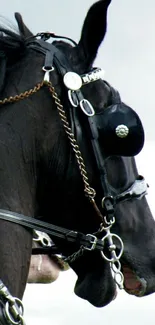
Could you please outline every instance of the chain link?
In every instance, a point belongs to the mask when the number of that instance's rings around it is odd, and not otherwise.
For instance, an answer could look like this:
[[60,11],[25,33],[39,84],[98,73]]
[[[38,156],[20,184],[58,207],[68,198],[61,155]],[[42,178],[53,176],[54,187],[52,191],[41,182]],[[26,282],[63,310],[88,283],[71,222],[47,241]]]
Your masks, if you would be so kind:
[[22,303],[20,299],[16,298],[14,298],[14,303],[12,303],[7,297],[7,301],[5,307],[5,313],[6,317],[10,324],[15,325],[25,325],[25,322],[23,316],[24,312],[24,308]]
[[66,133],[69,139],[74,152],[77,160],[80,171],[81,174],[83,179],[84,185],[84,190],[85,194],[89,197],[90,201],[92,201],[96,195],[96,191],[91,187],[90,186],[88,179],[88,176],[82,155],[78,144],[77,143],[77,142],[67,120],[67,118],[64,108],[63,110],[63,106],[61,103],[60,99],[59,99],[54,87],[52,86],[51,82],[48,82],[49,90],[53,97],[58,110],[58,112],[62,121]]
[[23,317],[24,312],[24,308],[21,300],[11,295],[8,289],[0,279],[0,296],[4,305],[4,312],[5,316],[9,323],[9,324],[16,325],[25,325]]
[[29,97],[30,96],[36,93],[43,87],[44,83],[44,81],[41,81],[43,82],[39,83],[33,88],[18,95],[7,97],[9,98],[5,98],[2,100],[0,100],[0,105],[5,105],[3,104],[18,102],[20,100],[22,100]]
[[[117,284],[120,289],[123,289],[124,287],[123,283],[124,281],[124,277],[122,271],[121,273],[121,268],[120,259],[122,255],[124,250],[124,246],[123,242],[119,236],[113,233],[111,233],[111,228],[115,222],[115,218],[113,216],[113,220],[110,221],[112,222],[108,222],[105,218],[104,222],[108,225],[106,227],[103,225],[101,225],[101,232],[104,230],[106,233],[104,237],[102,239],[103,246],[106,247],[106,242],[108,245],[108,251],[110,254],[110,258],[108,253],[108,256],[107,253],[103,251],[101,251],[101,254],[104,259],[110,263],[110,267],[113,275],[114,280]],[[120,251],[116,253],[117,246],[113,243],[115,239],[118,243],[120,247],[119,250]]]
[[63,261],[66,263],[72,263],[78,258],[82,256],[85,250],[84,246],[81,246],[79,250],[66,258],[63,258]]
[[121,264],[119,260],[114,261],[116,262],[110,262],[110,265],[114,280],[117,284],[120,290],[123,289],[124,289],[124,276],[122,272],[121,271]]

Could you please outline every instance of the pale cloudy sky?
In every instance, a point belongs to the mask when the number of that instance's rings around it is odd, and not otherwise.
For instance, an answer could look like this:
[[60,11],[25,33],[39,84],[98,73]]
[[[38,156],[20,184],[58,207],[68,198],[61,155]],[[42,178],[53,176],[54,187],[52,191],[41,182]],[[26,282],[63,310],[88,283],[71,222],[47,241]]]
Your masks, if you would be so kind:
[[[109,9],[108,22],[108,29],[105,41],[101,47],[95,64],[105,69],[105,79],[110,82],[119,90],[124,101],[125,101],[138,112],[144,124],[147,141],[143,150],[137,158],[140,173],[144,175],[151,186],[149,192],[148,199],[155,216],[155,205],[154,201],[155,185],[155,175],[154,171],[155,161],[155,101],[154,96],[155,92],[154,88],[155,84],[155,0],[113,0]],[[92,325],[130,324],[137,325],[154,324],[154,316],[155,294],[151,296],[141,299],[135,298],[121,292],[115,301],[108,306],[102,309],[96,309],[86,302],[76,297],[73,293],[73,289],[76,277],[71,271],[62,274],[60,278],[54,283],[50,285],[28,285],[24,298],[27,323],[29,325],[42,325],[43,323],[47,325],[87,324]],[[13,20],[13,13],[17,11],[21,12],[25,21],[34,33],[44,30],[48,30],[71,37],[78,41],[84,17],[89,7],[95,1],[89,0],[48,0],[44,1],[40,0],[29,0],[25,1],[19,0],[0,0],[1,14]]]

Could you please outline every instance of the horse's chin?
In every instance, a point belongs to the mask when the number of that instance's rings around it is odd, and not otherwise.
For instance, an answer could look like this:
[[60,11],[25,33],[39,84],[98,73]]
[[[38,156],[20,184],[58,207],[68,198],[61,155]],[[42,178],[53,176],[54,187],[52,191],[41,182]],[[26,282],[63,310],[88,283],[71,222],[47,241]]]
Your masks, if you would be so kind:
[[95,307],[103,307],[107,305],[111,302],[116,298],[117,294],[116,286],[113,280],[114,279],[102,279],[102,283],[100,283],[100,279],[96,277],[95,278],[93,274],[88,274],[86,278],[82,279],[78,278],[74,290],[75,294],[79,297],[86,300]]
[[[97,307],[104,307],[115,299],[117,295],[117,289],[116,284],[112,276],[109,263],[104,260],[99,254],[90,255],[92,254],[88,255],[79,262],[72,265],[73,270],[75,271],[78,277],[75,286],[74,290],[75,294],[81,298],[86,300],[94,306]],[[129,294],[139,297],[146,295],[147,284],[146,280],[136,274],[131,264],[121,261],[122,267],[122,272],[124,276],[124,290]]]
[[[110,302],[116,298],[117,293],[116,289],[116,285],[111,274],[109,263],[104,260],[101,255],[98,254],[89,255],[81,260],[81,262],[79,258],[79,263],[77,262],[72,264],[71,266],[76,273],[78,277],[75,286],[74,291],[77,296],[81,298],[86,300],[94,306],[97,307],[103,307],[110,303]],[[94,259],[93,256],[94,255]]]
[[[90,272],[81,277],[79,275],[74,289],[75,294],[81,298],[86,300],[94,306],[97,307],[104,307],[115,299],[117,295],[116,285],[112,277],[111,272],[109,265],[106,265],[105,270],[104,268],[104,273],[96,272]],[[124,289],[128,294],[133,295],[140,297],[144,296],[145,294],[147,283],[144,279],[137,276],[135,272],[127,265],[123,265],[122,270],[124,277]]]

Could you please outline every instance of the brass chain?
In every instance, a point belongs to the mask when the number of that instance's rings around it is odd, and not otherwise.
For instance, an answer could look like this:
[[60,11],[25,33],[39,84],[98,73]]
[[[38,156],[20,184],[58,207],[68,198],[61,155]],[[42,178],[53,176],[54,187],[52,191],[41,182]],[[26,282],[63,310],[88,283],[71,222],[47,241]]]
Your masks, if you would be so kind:
[[59,114],[67,135],[69,139],[77,160],[80,172],[82,176],[84,184],[84,191],[85,193],[89,198],[91,202],[94,202],[94,197],[96,196],[96,192],[92,187],[91,188],[88,180],[88,176],[84,162],[79,146],[69,125],[65,111],[57,94],[54,87],[53,87],[51,82],[48,82],[47,84],[49,88],[49,90],[53,97]]
[[54,87],[53,87],[51,82],[48,82],[43,80],[43,81],[39,83],[33,88],[18,95],[12,96],[8,98],[4,98],[3,100],[0,100],[0,105],[17,102],[26,98],[38,92],[44,85],[48,86],[50,92],[54,100],[59,114],[61,119],[67,135],[69,139],[77,160],[80,171],[81,174],[83,179],[84,185],[84,191],[85,193],[93,204],[94,206],[94,198],[96,194],[95,190],[91,187],[90,186],[88,179],[88,177],[85,164],[79,147],[72,131],[67,120],[67,117],[57,93],[56,92]]
[[20,95],[10,96],[9,98],[5,98],[2,100],[0,100],[0,105],[3,105],[4,104],[18,102],[20,100],[22,100],[29,97],[29,96],[38,92],[43,86],[45,84],[43,80],[42,82],[38,83],[34,88],[24,92],[25,93],[18,94]]

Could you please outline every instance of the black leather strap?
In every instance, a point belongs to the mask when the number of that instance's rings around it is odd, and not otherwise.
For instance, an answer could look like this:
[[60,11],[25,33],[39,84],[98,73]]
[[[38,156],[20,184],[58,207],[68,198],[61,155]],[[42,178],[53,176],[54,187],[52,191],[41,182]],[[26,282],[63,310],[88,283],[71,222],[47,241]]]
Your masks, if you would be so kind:
[[53,237],[58,237],[65,240],[69,242],[73,242],[80,246],[84,246],[84,248],[89,250],[94,249],[94,248],[102,251],[104,246],[102,241],[91,234],[85,234],[71,230],[54,225],[49,223],[34,219],[34,218],[6,210],[4,210],[0,209],[0,219],[15,223],[22,226],[32,229],[35,229],[40,231],[45,232]]
[[6,58],[3,52],[0,51],[0,93],[2,90],[4,85],[6,70]]
[[32,248],[32,252],[31,254],[33,255],[46,254],[44,255],[48,254],[46,255],[55,254],[61,254],[61,251],[54,245],[50,247],[34,247]]

